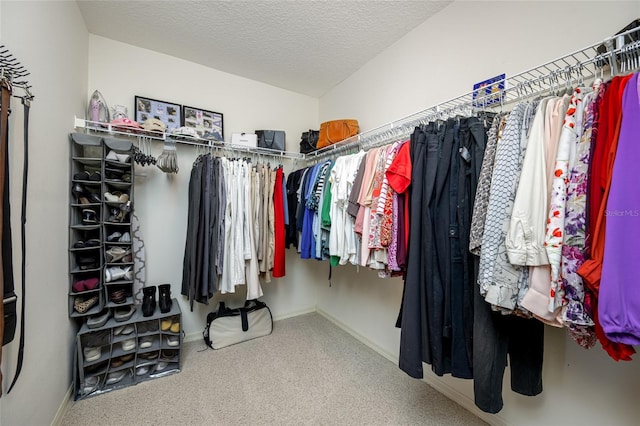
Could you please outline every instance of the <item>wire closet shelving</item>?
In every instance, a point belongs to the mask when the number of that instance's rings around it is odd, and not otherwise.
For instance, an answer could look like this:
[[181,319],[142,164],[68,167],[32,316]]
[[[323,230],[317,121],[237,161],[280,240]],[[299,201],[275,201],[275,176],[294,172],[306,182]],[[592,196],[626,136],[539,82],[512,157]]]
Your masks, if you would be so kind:
[[86,132],[97,132],[183,144],[212,149],[276,157],[306,162],[310,164],[331,157],[359,150],[366,150],[408,137],[416,126],[438,119],[443,119],[464,113],[473,114],[483,111],[495,111],[515,102],[531,97],[569,88],[574,84],[582,84],[587,81],[603,75],[613,76],[630,72],[640,69],[640,27],[622,32],[597,43],[588,46],[497,82],[504,89],[488,94],[483,94],[478,90],[474,90],[393,121],[355,135],[337,143],[308,154],[286,151],[276,151],[268,149],[233,145],[220,141],[206,140],[187,137],[176,138],[166,133],[121,130],[105,123],[95,123],[75,117],[74,128],[84,128]]

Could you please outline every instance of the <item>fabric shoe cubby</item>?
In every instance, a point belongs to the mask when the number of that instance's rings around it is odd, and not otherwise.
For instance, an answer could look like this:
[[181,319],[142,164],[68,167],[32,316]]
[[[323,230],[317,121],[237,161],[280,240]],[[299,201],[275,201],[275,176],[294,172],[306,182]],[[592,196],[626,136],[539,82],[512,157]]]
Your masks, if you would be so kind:
[[[162,314],[158,306],[151,317],[144,317],[139,305],[131,318],[125,321],[117,321],[112,315],[102,327],[91,329],[86,323],[81,326],[76,338],[77,367],[74,372],[75,400],[97,395],[110,391],[179,372],[181,368],[182,336],[181,313],[177,300],[173,299],[171,311]],[[169,335],[173,340],[173,346],[169,346],[166,340]],[[170,327],[162,332],[163,324]]]

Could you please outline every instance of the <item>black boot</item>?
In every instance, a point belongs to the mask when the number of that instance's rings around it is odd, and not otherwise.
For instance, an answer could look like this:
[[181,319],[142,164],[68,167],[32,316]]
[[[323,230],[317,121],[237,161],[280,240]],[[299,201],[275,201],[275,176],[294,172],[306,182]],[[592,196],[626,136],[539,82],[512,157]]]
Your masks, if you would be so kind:
[[170,284],[164,284],[158,286],[159,290],[159,304],[161,313],[166,313],[170,311],[172,306],[171,293]]
[[144,317],[148,317],[153,315],[156,307],[156,298],[155,296],[156,286],[143,287],[143,296],[142,311]]

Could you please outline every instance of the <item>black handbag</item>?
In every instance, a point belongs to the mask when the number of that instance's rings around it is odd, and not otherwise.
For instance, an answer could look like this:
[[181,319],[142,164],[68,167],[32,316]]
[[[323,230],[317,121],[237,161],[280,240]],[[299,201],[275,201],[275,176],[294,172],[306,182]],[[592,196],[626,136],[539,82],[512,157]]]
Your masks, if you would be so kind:
[[319,135],[319,130],[310,130],[307,132],[303,132],[301,136],[300,149],[300,153],[306,154],[317,150],[317,143]]
[[258,147],[280,151],[285,151],[285,132],[277,130],[256,130],[255,132],[257,136],[258,142]]

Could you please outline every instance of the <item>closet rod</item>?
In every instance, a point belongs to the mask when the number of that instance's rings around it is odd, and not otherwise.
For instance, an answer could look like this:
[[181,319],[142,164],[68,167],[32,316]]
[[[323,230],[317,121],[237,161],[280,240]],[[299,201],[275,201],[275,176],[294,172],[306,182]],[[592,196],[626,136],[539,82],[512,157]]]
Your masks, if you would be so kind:
[[622,72],[627,73],[640,68],[640,28],[634,28],[570,53],[497,82],[505,84],[503,89],[495,93],[480,95],[477,90],[471,91],[412,114],[360,133],[330,146],[305,155],[308,162],[317,162],[329,157],[353,150],[374,148],[409,136],[415,126],[435,119],[448,117],[460,113],[487,110],[493,110],[529,97],[568,87],[575,81],[579,82],[595,78],[608,66],[610,76],[614,76]]

